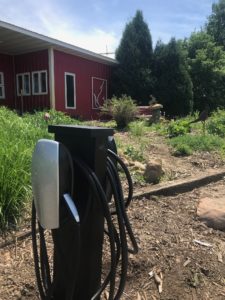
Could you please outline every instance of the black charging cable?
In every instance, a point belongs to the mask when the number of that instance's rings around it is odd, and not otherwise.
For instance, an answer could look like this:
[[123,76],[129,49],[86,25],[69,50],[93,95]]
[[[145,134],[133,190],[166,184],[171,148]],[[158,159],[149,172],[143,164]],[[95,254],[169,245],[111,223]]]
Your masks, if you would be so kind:
[[[128,218],[126,213],[126,209],[132,200],[133,190],[132,180],[129,172],[123,161],[119,158],[117,154],[110,150],[108,150],[107,167],[107,177],[111,187],[112,193],[112,198],[115,204],[115,211],[111,212],[109,208],[109,203],[104,190],[96,175],[88,165],[76,158],[70,158],[71,169],[73,170],[74,165],[80,169],[88,183],[90,187],[90,191],[93,195],[94,199],[99,202],[102,208],[107,227],[107,231],[105,231],[109,239],[111,256],[110,261],[110,269],[101,286],[92,297],[91,300],[97,299],[109,284],[109,300],[119,300],[124,290],[126,280],[128,265],[128,252],[137,253],[138,247]],[[40,294],[42,300],[50,300],[52,299],[54,287],[57,283],[57,274],[53,274],[53,281],[51,278],[44,230],[39,223],[40,255],[38,252],[36,222],[36,213],[34,203],[32,205],[32,235],[35,269],[38,287]],[[118,174],[117,163],[120,165],[126,176],[128,184],[128,196],[125,202],[124,199],[122,185]],[[74,278],[73,283],[67,286],[67,300],[71,300],[73,296],[74,292],[76,278]],[[120,263],[119,280],[117,291],[116,293],[115,290],[117,271]],[[128,237],[130,239],[133,249],[128,249]],[[57,251],[61,252],[59,243],[56,241]],[[82,236],[80,239],[78,247],[80,247],[82,242]],[[71,181],[71,189],[72,189],[74,177]],[[73,189],[70,194],[73,196]],[[115,218],[117,219],[117,223],[115,224]],[[82,219],[80,225],[82,227]],[[72,171],[72,177],[74,176]]]
[[74,159],[74,163],[78,166],[85,176],[94,194],[94,198],[96,198],[100,203],[102,207],[103,211],[104,217],[106,220],[107,225],[108,229],[108,233],[110,245],[111,259],[111,266],[109,274],[106,277],[101,287],[100,288],[91,299],[92,300],[93,300],[99,297],[110,281],[109,300],[112,300],[113,298],[114,291],[115,287],[115,283],[116,263],[117,259],[115,245],[115,230],[111,217],[110,211],[108,205],[107,199],[104,191],[96,175],[89,166],[80,160],[75,158]]

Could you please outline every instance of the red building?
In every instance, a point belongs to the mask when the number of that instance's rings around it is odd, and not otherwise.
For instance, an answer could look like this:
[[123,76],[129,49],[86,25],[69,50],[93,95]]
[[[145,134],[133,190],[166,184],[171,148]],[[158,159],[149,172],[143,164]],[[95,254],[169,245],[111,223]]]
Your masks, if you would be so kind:
[[76,117],[82,117],[86,119],[96,118],[99,111],[99,107],[109,95],[111,68],[117,64],[115,60],[69,44],[24,29],[5,22],[0,21],[0,104],[21,111],[32,111],[47,108],[51,108],[65,112]]

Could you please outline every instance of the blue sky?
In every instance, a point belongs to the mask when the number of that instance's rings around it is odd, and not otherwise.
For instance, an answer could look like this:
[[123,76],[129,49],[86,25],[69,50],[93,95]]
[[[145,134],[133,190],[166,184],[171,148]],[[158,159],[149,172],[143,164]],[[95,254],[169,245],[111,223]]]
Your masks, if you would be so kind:
[[0,0],[0,20],[8,22],[37,32],[90,50],[99,53],[105,52],[106,50],[114,52],[119,43],[126,23],[130,21],[135,14],[136,10],[139,9],[143,11],[144,19],[148,24],[154,45],[159,38],[164,42],[168,42],[171,37],[181,38],[188,37],[193,31],[198,30],[203,26],[211,12],[212,3],[217,2],[214,0],[82,0],[25,0]]

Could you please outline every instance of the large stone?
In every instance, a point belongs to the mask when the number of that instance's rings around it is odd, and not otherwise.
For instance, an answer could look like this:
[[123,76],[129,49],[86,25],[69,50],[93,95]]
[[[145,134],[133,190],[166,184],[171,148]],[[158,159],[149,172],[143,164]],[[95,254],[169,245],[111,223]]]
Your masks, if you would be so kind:
[[146,181],[146,182],[151,183],[158,183],[160,179],[164,172],[163,173],[162,164],[162,160],[158,159],[150,161],[146,164],[146,165],[144,173],[144,177]]
[[199,218],[199,220],[205,223],[208,227],[213,228],[217,230],[220,230],[225,231],[225,197],[223,198],[212,198],[206,197],[201,199],[200,199],[197,210],[197,214]]

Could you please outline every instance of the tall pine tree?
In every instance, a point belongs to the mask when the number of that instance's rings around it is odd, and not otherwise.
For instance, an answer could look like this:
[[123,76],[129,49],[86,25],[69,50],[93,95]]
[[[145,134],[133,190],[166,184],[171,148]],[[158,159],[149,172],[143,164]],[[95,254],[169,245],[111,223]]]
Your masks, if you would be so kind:
[[184,52],[181,46],[181,43],[172,38],[168,44],[164,44],[159,41],[155,47],[154,56],[154,72],[157,81],[155,86],[155,90],[154,94],[159,102],[163,104],[166,114],[166,115],[171,117],[176,116],[182,116],[186,115],[192,111],[193,102],[192,82],[188,72],[188,67],[184,53]]
[[152,92],[152,87],[154,82],[151,69],[152,67],[153,52],[151,35],[147,23],[144,21],[142,12],[138,10],[134,18],[126,26],[119,46],[116,52],[116,58],[119,63],[118,67],[114,70],[113,79],[113,94],[119,96],[122,94],[127,94],[137,101],[138,104],[144,105],[149,103],[149,96]]

